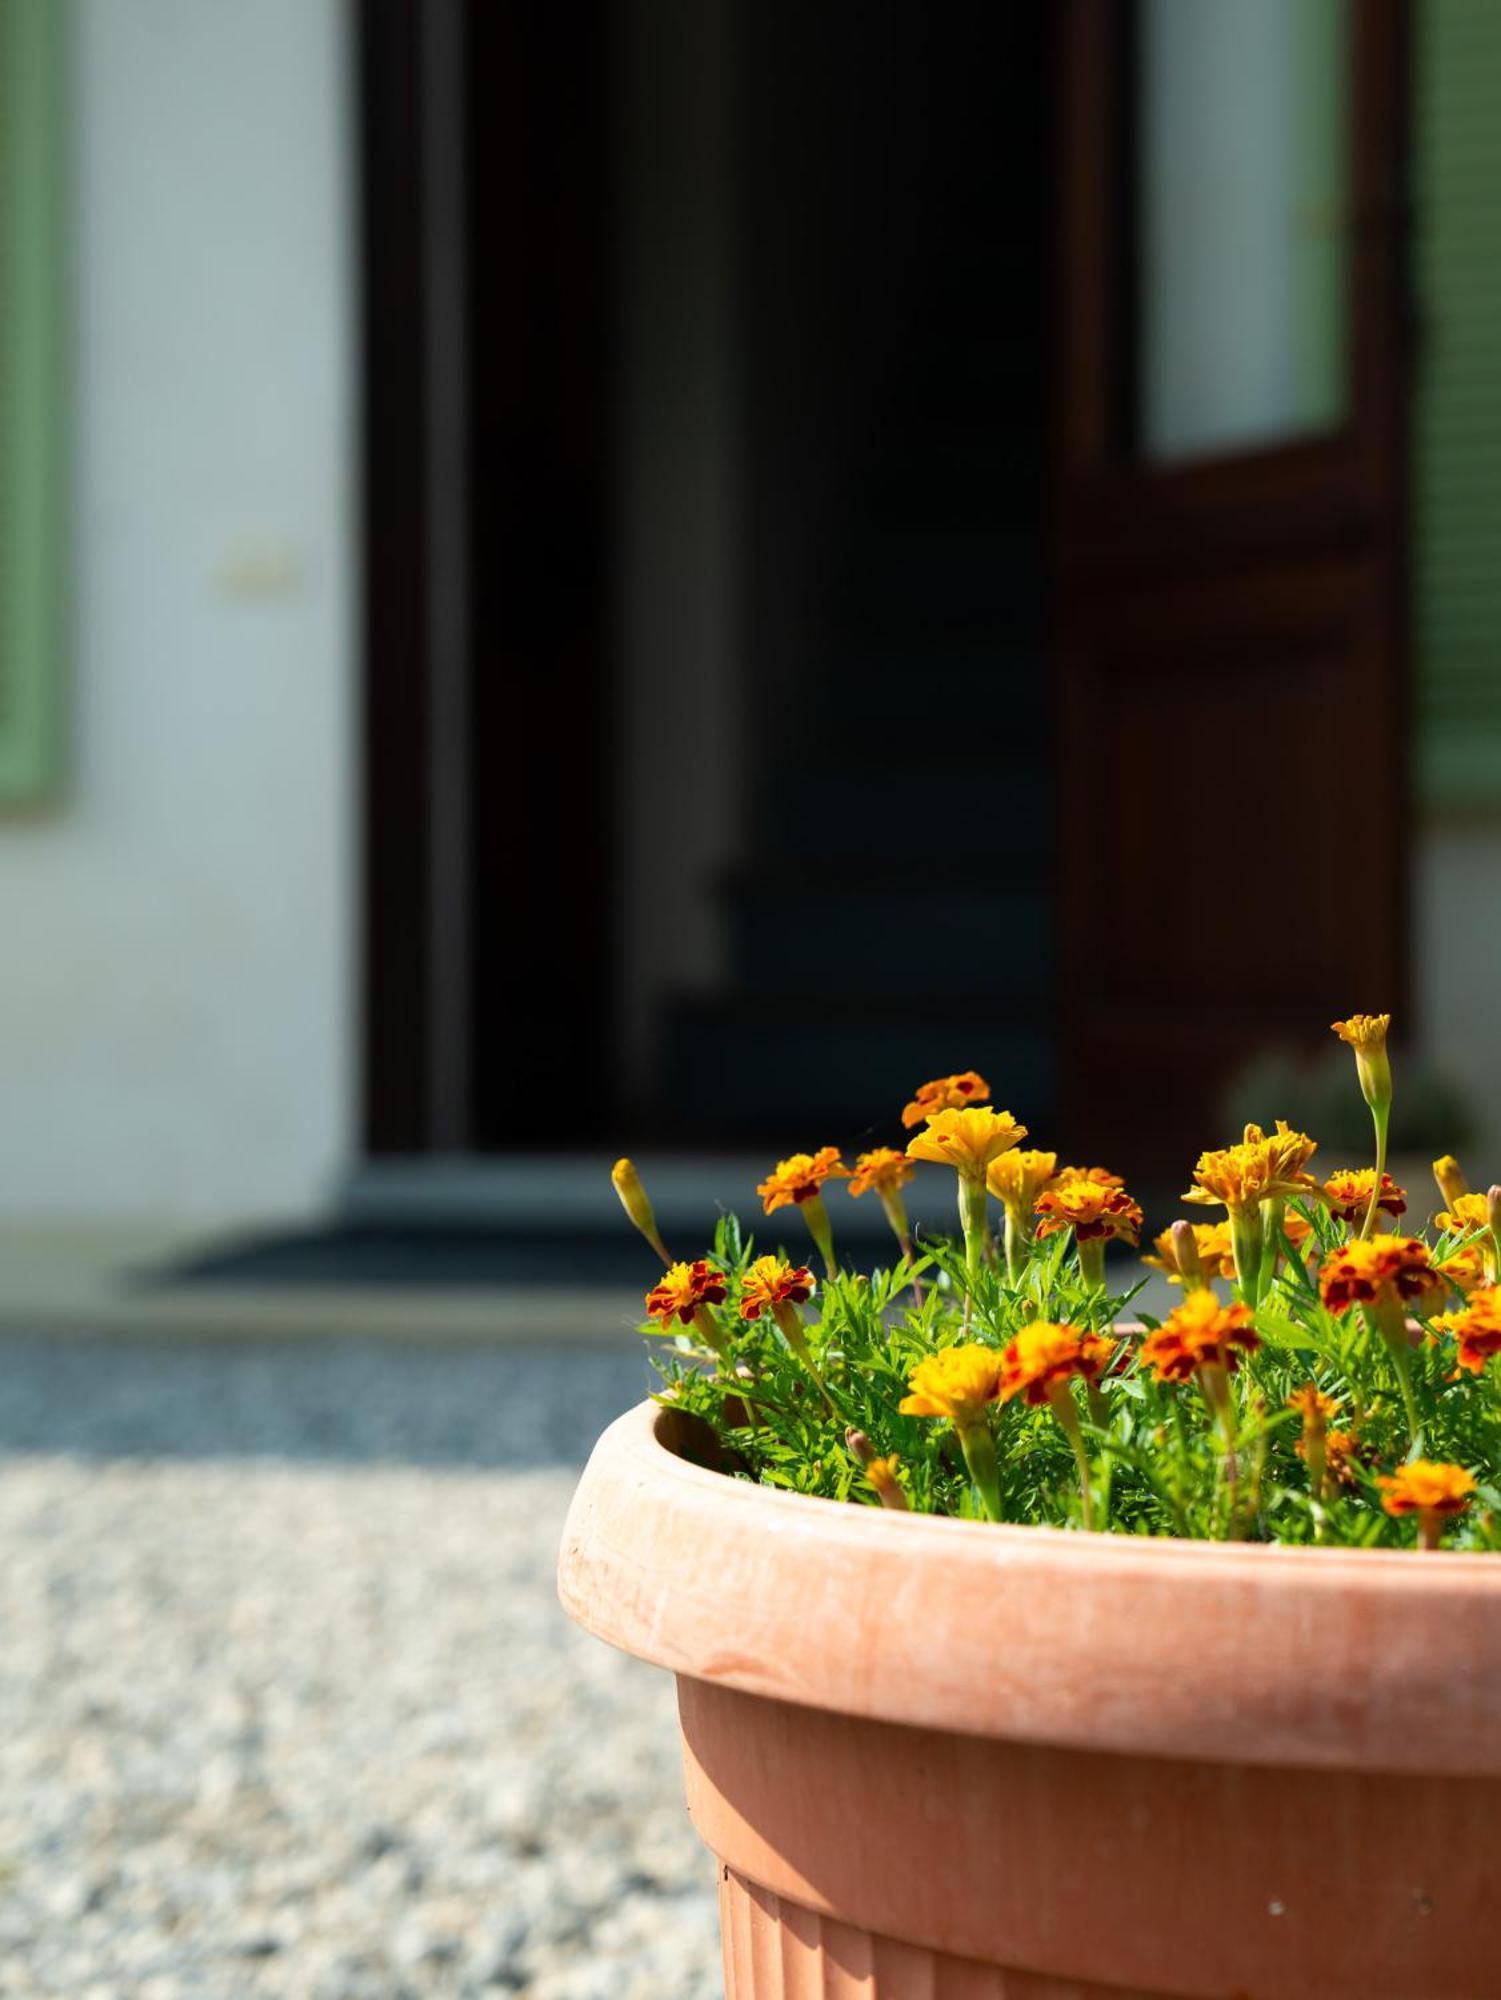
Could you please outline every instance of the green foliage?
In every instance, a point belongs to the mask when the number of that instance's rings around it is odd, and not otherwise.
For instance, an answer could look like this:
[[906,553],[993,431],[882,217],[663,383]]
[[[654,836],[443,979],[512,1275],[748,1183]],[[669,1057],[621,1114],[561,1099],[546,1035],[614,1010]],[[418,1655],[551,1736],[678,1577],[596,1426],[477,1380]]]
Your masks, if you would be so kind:
[[[1349,1233],[1318,1204],[1291,1204],[1313,1233],[1297,1251],[1283,1235],[1274,1273],[1253,1314],[1260,1345],[1231,1375],[1228,1413],[1217,1422],[1201,1383],[1161,1382],[1138,1360],[1142,1334],[1158,1322],[1129,1320],[1131,1298],[1089,1289],[1067,1232],[1034,1243],[1014,1285],[999,1254],[987,1255],[968,1299],[963,1247],[943,1235],[922,1239],[912,1260],[827,1278],[801,1312],[812,1369],[790,1348],[770,1313],[746,1320],[739,1305],[756,1246],[731,1215],[720,1220],[709,1261],[726,1277],[727,1297],[714,1314],[729,1343],[721,1361],[688,1329],[643,1328],[656,1344],[663,1395],[711,1425],[735,1474],[786,1490],[864,1505],[881,1504],[848,1437],[859,1432],[878,1457],[896,1456],[902,1492],[912,1510],[970,1518],[982,1512],[952,1423],[901,1412],[916,1364],[965,1340],[1004,1350],[1022,1326],[1040,1319],[1107,1334],[1118,1346],[1095,1395],[1076,1379],[1067,1384],[1089,1464],[1095,1527],[1124,1534],[1363,1546],[1412,1546],[1415,1521],[1386,1514],[1377,1477],[1415,1456],[1465,1467],[1479,1486],[1466,1512],[1444,1521],[1446,1547],[1501,1550],[1500,1405],[1496,1358],[1479,1374],[1457,1370],[1454,1335],[1430,1324],[1410,1349],[1411,1388],[1421,1430],[1413,1440],[1391,1348],[1361,1309],[1335,1315],[1324,1306],[1313,1274]],[[1000,1472],[999,1509],[1004,1521],[1069,1529],[1082,1526],[1078,1462],[1053,1406],[1016,1396],[987,1410]],[[1301,1418],[1287,1398],[1311,1382],[1339,1405],[1329,1427],[1343,1438],[1321,1500],[1311,1491]]]

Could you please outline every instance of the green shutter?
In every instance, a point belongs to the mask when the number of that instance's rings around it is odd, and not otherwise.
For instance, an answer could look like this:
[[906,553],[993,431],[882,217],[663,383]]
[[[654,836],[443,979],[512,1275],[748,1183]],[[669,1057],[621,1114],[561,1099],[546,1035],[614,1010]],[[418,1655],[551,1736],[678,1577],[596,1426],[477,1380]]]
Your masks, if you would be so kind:
[[1430,805],[1501,806],[1501,7],[1488,0],[1426,0],[1417,11],[1417,276],[1423,332],[1415,412],[1414,619],[1420,796]]
[[62,577],[61,62],[67,0],[0,0],[0,805],[31,804],[55,789],[59,768],[62,661]]

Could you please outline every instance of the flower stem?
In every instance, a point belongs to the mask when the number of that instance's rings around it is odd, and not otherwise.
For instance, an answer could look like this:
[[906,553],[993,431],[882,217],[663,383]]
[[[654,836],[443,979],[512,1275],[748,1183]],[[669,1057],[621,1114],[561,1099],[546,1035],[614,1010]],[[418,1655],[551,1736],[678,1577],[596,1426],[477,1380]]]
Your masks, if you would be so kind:
[[1243,1304],[1254,1305],[1257,1301],[1256,1288],[1259,1281],[1263,1245],[1262,1228],[1259,1210],[1232,1210],[1229,1217],[1232,1248],[1237,1280]]
[[1082,1526],[1087,1533],[1094,1529],[1089,1460],[1071,1390],[1067,1382],[1057,1381],[1049,1384],[1048,1393],[1050,1405],[1073,1450],[1079,1478]]
[[1389,1103],[1371,1106],[1376,1142],[1375,1170],[1370,1201],[1359,1233],[1361,1239],[1369,1239],[1374,1232],[1386,1166],[1390,1109]]
[[1076,1236],[1076,1246],[1081,1276],[1086,1286],[1093,1291],[1103,1292],[1105,1288],[1105,1239],[1101,1237],[1080,1238]]
[[1014,1285],[1019,1285],[1024,1278],[1031,1246],[1024,1222],[1020,1215],[1008,1206],[1005,1213],[1004,1232],[1005,1253],[1008,1279]]
[[821,1194],[815,1193],[799,1204],[807,1227],[822,1258],[827,1276],[832,1277],[838,1275],[829,1216]]
[[1002,1519],[998,1462],[993,1438],[987,1425],[982,1422],[956,1427],[967,1468],[987,1519],[998,1523]]
[[967,1331],[971,1319],[975,1284],[984,1250],[986,1235],[986,1190],[983,1182],[961,1175],[958,1182],[959,1213],[965,1245],[967,1288],[964,1318],[964,1326]]

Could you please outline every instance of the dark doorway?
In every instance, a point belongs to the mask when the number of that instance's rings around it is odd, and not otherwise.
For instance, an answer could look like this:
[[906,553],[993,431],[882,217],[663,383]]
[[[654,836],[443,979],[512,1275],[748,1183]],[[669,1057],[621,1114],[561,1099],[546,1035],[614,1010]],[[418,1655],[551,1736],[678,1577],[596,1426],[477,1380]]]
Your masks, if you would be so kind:
[[[700,80],[657,38],[670,13],[632,0],[366,0],[360,10],[366,302],[367,554],[366,1145],[381,1154],[597,1144],[628,1121],[639,1141],[852,1140],[893,1113],[925,1075],[979,1065],[1019,1116],[1046,1125],[1054,1103],[1055,748],[1047,636],[1047,494],[1051,454],[1055,120],[1054,10],[962,0],[923,10],[900,0],[705,0],[724,51],[731,190],[723,259],[734,304],[721,365],[734,401],[721,484],[735,498],[735,599],[733,728],[683,753],[722,771],[737,800],[733,835],[704,853],[697,957],[636,976],[621,937],[654,894],[650,858],[696,852],[695,809],[681,805],[667,714],[658,769],[621,746],[643,739],[644,680],[620,624],[634,590],[632,501],[680,473],[684,428],[655,435],[631,406],[630,328],[670,332],[680,268],[660,247],[695,198],[680,168],[660,171],[654,123],[693,114]],[[633,257],[656,234],[654,318],[632,313]],[[640,824],[649,828],[632,876],[620,858]]]

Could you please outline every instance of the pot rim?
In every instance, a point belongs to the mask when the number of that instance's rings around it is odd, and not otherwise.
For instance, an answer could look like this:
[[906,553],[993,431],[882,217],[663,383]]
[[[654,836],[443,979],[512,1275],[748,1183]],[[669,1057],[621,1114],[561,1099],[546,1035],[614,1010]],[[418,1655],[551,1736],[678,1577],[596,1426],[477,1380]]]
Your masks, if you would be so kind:
[[1216,1761],[1501,1775],[1501,1558],[1487,1555],[1293,1547],[1128,1537],[898,1513],[758,1486],[688,1462],[669,1447],[672,1409],[646,1400],[617,1419],[598,1440],[570,1509],[560,1561],[559,1596],[574,1620],[614,1645],[672,1671],[760,1695],[882,1721],[1075,1748]]

